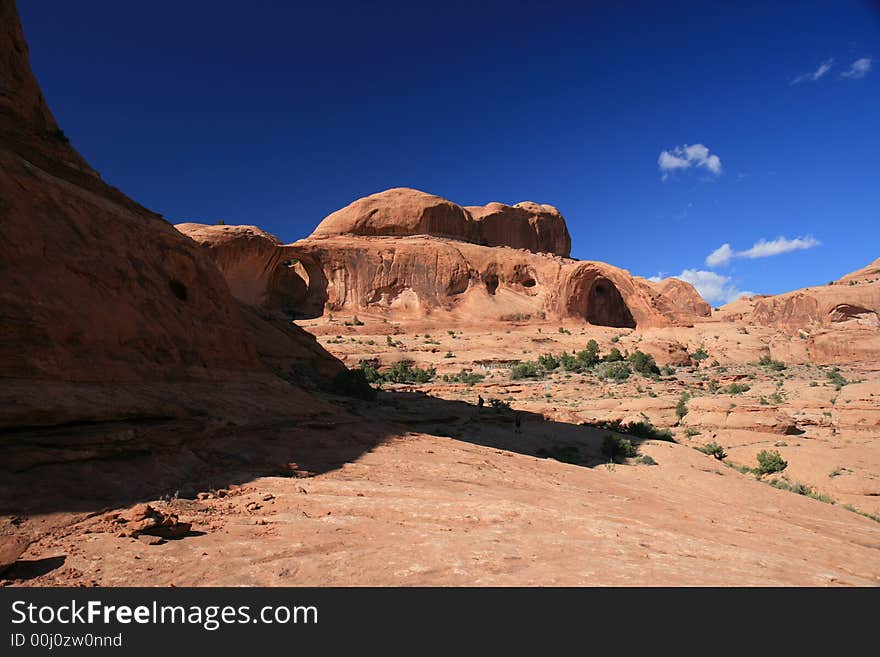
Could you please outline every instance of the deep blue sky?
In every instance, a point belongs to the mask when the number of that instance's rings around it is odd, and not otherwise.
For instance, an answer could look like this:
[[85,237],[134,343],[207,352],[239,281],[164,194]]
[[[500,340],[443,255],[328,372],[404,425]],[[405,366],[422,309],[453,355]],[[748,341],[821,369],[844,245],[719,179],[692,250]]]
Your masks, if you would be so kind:
[[[640,275],[678,274],[687,268],[712,272],[730,295],[735,290],[773,293],[831,280],[880,256],[880,11],[870,2],[732,2],[482,3],[319,3],[214,1],[18,0],[34,69],[58,121],[74,144],[106,180],[175,223],[187,220],[256,224],[290,242],[308,234],[323,216],[363,195],[396,186],[416,187],[464,204],[532,200],[557,205],[569,222],[575,258],[604,260]],[[736,252],[779,237],[813,237],[821,245],[780,255],[707,266],[704,258],[725,242]],[[720,158],[720,174],[695,165],[664,178],[657,164],[660,152],[700,143]],[[872,71],[843,76],[858,59],[871,59]]]

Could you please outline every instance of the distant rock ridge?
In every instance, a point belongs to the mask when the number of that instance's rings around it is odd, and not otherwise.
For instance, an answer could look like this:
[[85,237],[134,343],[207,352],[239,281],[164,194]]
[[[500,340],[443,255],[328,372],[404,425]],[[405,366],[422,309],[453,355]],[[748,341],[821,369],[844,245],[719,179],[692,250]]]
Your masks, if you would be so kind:
[[510,206],[495,202],[482,206],[463,207],[440,197],[410,188],[394,188],[359,199],[326,217],[312,232],[312,238],[343,236],[381,236],[396,237],[428,235],[490,246],[508,246],[513,248],[570,257],[571,240],[564,218],[554,206],[523,202]]

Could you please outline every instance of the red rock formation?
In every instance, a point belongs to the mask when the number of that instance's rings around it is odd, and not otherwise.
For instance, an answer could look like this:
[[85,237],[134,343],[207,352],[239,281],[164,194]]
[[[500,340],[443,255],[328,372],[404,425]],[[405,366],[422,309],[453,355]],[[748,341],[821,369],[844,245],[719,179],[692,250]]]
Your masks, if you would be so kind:
[[810,360],[815,363],[836,363],[852,361],[867,361],[880,359],[880,261],[874,261],[871,265],[843,277],[838,281],[825,286],[806,288],[778,295],[757,296],[729,304],[723,308],[723,318],[729,321],[739,321],[778,329],[791,336],[797,336],[807,341],[806,347]]
[[325,312],[383,311],[401,317],[420,318],[436,313],[450,313],[465,320],[490,320],[538,317],[575,317],[594,324],[627,327],[692,323],[704,309],[684,292],[685,283],[673,286],[679,297],[665,297],[651,283],[605,263],[577,261],[561,257],[426,236],[389,237],[340,235],[308,238],[290,245],[277,245],[268,237],[260,237],[259,244],[247,249],[253,240],[253,229],[182,224],[178,228],[211,249],[233,292],[246,303],[277,304],[279,299],[300,316],[317,316]]
[[537,252],[550,253],[569,258],[571,247],[571,239],[564,219],[555,207],[526,201],[510,206],[495,202],[484,206],[470,206],[464,207],[478,225],[482,243],[489,246],[505,246]]
[[508,246],[517,249],[549,253],[569,257],[571,242],[565,222],[558,210],[552,206],[526,202],[510,206],[499,203],[464,208],[440,197],[409,188],[394,188],[359,199],[325,218],[312,233],[312,238],[343,236],[374,236],[397,237],[426,235],[492,246]]
[[[42,395],[23,389],[28,381],[39,387],[47,381],[101,384],[247,380],[252,377],[271,377],[260,357],[271,350],[265,338],[278,330],[265,317],[242,311],[211,256],[161,218],[104,183],[69,144],[48,109],[28,64],[28,52],[13,1],[0,0],[0,220],[4,233],[0,245],[0,336],[0,397],[7,403],[0,424],[24,421],[28,404],[42,405],[39,422],[53,422]],[[316,342],[295,326],[275,342],[288,350],[287,358],[314,358]],[[66,422],[80,414],[94,417],[96,405],[85,400],[77,411],[71,403],[63,413]],[[276,359],[268,358],[269,364],[277,369]],[[325,353],[326,361],[339,362]]]

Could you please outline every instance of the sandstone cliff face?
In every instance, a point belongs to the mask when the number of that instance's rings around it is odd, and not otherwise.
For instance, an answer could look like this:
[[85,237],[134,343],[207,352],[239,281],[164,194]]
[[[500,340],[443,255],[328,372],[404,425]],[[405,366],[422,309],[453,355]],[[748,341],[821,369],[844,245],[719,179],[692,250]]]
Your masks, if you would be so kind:
[[407,188],[394,188],[362,198],[326,217],[314,230],[311,237],[360,236],[374,236],[397,237],[426,235],[492,246],[506,246],[568,257],[572,245],[565,222],[558,210],[552,206],[526,202],[510,206],[499,203],[464,208],[438,196]]
[[580,261],[518,249],[490,247],[462,241],[425,236],[313,236],[292,244],[279,245],[269,236],[256,236],[252,227],[222,227],[183,223],[177,228],[211,249],[233,292],[242,301],[284,309],[290,316],[315,317],[327,312],[378,312],[401,318],[421,318],[442,312],[464,321],[574,317],[593,324],[618,327],[657,326],[694,322],[705,309],[685,293],[686,283],[674,286],[678,294],[667,297],[651,283],[605,263]]
[[571,240],[564,218],[554,206],[526,201],[510,206],[495,202],[484,206],[469,206],[465,207],[479,228],[480,242],[488,246],[508,246],[518,249],[523,249],[537,253],[549,253],[569,258],[571,247]]

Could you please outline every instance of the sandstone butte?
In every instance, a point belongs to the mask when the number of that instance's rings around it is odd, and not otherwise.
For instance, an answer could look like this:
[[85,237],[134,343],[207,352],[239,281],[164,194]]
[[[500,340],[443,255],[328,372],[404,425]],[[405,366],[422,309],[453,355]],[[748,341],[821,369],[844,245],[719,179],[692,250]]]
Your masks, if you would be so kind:
[[415,320],[432,316],[439,322],[573,317],[595,325],[626,327],[688,324],[710,315],[710,307],[687,282],[670,279],[658,285],[605,263],[570,259],[570,237],[563,217],[554,207],[525,201],[510,207],[499,203],[464,208],[437,196],[406,188],[395,188],[363,198],[323,219],[308,238],[289,245],[253,226],[211,226],[193,223],[177,224],[177,228],[211,250],[234,295],[242,302],[283,310],[292,316],[319,316],[326,312],[374,311]]
[[[605,263],[572,260],[566,223],[555,208],[530,202],[467,208],[415,190],[394,189],[362,199],[329,216],[304,240],[287,245],[253,226],[172,225],[110,186],[73,148],[53,117],[29,66],[27,46],[13,0],[0,0],[0,405],[0,577],[6,585],[676,585],[878,585],[880,577],[880,478],[877,358],[878,262],[826,286],[739,301],[713,312],[684,281],[649,282]],[[615,383],[587,374],[552,373],[542,380],[512,381],[506,364],[548,351],[580,349],[593,337],[603,349],[646,350],[676,373]],[[334,394],[333,377],[366,357],[385,367],[404,359],[437,368],[437,379],[424,384],[386,385],[372,401]],[[596,422],[646,418],[675,432],[675,441],[629,436],[640,455],[611,464],[601,448],[610,431]],[[759,448],[777,448],[790,464],[781,476],[755,478],[692,448],[722,442],[735,464],[752,464]],[[514,431],[510,411],[476,408],[475,396],[504,398],[524,417],[522,434]],[[788,375],[756,369],[753,362],[763,355],[787,359]],[[710,388],[745,381],[753,387],[734,403]],[[484,373],[485,379],[468,385],[449,378],[460,370]],[[691,396],[685,418],[676,418],[676,404],[684,393]],[[718,365],[696,360],[697,347],[706,349]],[[331,317],[363,313],[364,325]]]

